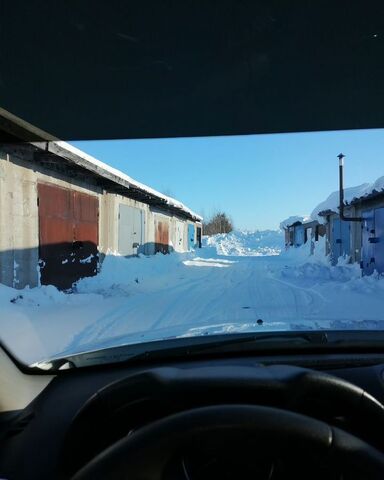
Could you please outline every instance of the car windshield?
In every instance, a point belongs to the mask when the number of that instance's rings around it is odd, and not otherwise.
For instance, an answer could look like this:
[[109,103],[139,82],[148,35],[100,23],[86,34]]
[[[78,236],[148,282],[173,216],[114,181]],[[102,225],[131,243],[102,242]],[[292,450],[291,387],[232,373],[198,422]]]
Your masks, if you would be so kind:
[[382,160],[384,130],[165,139],[71,142],[50,141],[44,144],[6,142],[0,146],[0,293],[1,341],[16,358],[28,365],[55,358],[125,345],[137,345],[166,340],[250,332],[256,333],[339,330],[375,331],[384,329],[384,172]]

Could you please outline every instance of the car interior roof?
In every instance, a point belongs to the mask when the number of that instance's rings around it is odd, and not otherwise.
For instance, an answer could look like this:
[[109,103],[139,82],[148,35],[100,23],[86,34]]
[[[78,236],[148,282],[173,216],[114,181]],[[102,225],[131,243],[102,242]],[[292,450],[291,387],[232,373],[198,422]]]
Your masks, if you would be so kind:
[[79,2],[71,1],[20,3],[8,0],[2,3],[2,42],[0,87],[1,107],[59,138],[69,140],[227,135],[348,129],[379,128],[384,126],[384,4],[379,0],[334,1],[324,0],[320,2],[268,0],[133,1],[111,0],[107,3],[95,0]]

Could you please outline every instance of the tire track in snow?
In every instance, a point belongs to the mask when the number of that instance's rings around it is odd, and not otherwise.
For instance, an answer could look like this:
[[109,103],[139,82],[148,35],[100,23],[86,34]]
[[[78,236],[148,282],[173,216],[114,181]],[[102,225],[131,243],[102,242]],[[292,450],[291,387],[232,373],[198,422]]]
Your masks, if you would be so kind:
[[[199,284],[204,278],[209,277],[210,272],[203,273],[203,271],[198,278],[194,279],[187,278],[174,286],[170,285],[162,287],[157,291],[153,292],[140,292],[133,296],[127,296],[122,305],[118,308],[112,309],[96,320],[94,324],[89,325],[75,335],[64,351],[73,351],[106,338],[112,334],[117,334],[121,335],[144,332],[153,328],[154,324],[159,324],[157,317],[160,313],[154,310],[153,306],[156,305],[157,308],[168,299],[168,303],[174,302],[174,297],[180,297],[185,293],[186,289],[192,288],[194,284]],[[143,326],[147,328],[139,328]]]
[[[307,305],[306,310],[311,310],[304,313],[298,320],[305,320],[318,319],[320,312],[330,305],[330,301],[323,295],[312,287],[308,288],[293,284],[293,283],[278,278],[274,278],[274,281],[279,283],[288,287],[294,291],[299,291],[303,292],[308,295],[311,300],[309,304]],[[301,302],[297,304],[298,308],[302,308]]]
[[[155,291],[149,288],[150,292],[140,292],[125,298],[121,306],[106,313],[92,324],[76,334],[67,346],[66,351],[78,351],[86,346],[117,337],[137,335],[136,341],[147,336],[175,327],[178,332],[191,330],[191,325],[197,328],[209,327],[213,324],[255,323],[258,318],[263,319],[264,325],[285,322],[287,330],[291,321],[299,322],[303,319],[308,318],[321,307],[326,299],[318,292],[295,285],[275,277],[269,267],[271,260],[267,257],[241,257],[225,268],[206,266],[196,266],[192,263],[183,272],[183,279],[173,278],[173,271],[169,270],[170,280],[167,286],[162,286]],[[279,272],[279,262],[273,261]]]

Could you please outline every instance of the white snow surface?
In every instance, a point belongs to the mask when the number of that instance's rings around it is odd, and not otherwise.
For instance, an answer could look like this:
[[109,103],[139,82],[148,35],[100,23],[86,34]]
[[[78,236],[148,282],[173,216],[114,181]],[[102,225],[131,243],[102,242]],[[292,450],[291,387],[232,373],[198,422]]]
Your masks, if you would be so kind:
[[284,236],[283,232],[274,230],[256,231],[235,231],[228,234],[220,234],[203,238],[203,245],[206,247],[213,247],[216,254],[227,256],[251,256],[278,255],[284,247]]
[[[236,232],[228,235],[205,239],[206,248],[185,254],[157,255],[150,257],[125,258],[110,254],[106,258],[99,276],[79,280],[75,294],[65,294],[50,286],[19,290],[0,285],[0,336],[5,345],[22,361],[29,364],[59,356],[118,345],[189,336],[250,331],[260,332],[311,329],[384,329],[384,279],[376,275],[362,278],[359,267],[342,261],[332,267],[324,253],[324,243],[317,245],[314,256],[309,256],[309,245],[275,254],[281,244],[279,232]],[[273,254],[265,255],[267,247]],[[258,318],[263,320],[262,326],[257,323]]]
[[175,207],[191,215],[197,220],[202,221],[203,219],[201,216],[194,212],[181,202],[173,198],[163,194],[144,184],[139,182],[117,169],[99,160],[66,142],[62,141],[55,141],[54,143],[63,149],[73,153],[90,163],[128,182],[133,186],[158,197],[166,201],[167,204]]
[[284,220],[280,223],[280,229],[283,230],[297,222],[304,223],[308,221],[311,221],[311,216],[307,215],[294,215],[296,216],[291,216]]

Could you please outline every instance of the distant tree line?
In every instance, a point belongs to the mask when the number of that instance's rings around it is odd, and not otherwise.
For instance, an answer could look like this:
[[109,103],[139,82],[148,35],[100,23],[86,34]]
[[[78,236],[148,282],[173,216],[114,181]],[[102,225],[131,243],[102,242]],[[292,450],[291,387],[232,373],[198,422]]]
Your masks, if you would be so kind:
[[204,234],[209,236],[217,234],[226,233],[230,233],[233,229],[233,223],[229,216],[225,213],[220,211],[221,212],[214,213],[211,218],[204,222],[203,229]]

